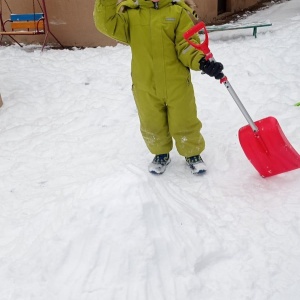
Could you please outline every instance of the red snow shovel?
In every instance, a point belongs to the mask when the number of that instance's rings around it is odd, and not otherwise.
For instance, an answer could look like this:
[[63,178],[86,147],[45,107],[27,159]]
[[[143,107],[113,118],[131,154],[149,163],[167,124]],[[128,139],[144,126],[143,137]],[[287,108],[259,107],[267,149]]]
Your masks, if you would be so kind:
[[[229,82],[225,76],[220,81],[221,84],[222,82],[234,100],[247,121],[249,125],[243,127],[239,129],[239,140],[244,152],[246,156],[258,172],[263,177],[268,177],[300,168],[300,156],[286,138],[277,120],[273,117],[268,117],[258,121],[254,122],[253,121]],[[209,41],[208,37],[208,33],[204,23],[200,22],[194,26],[184,34],[184,37],[190,45],[203,52],[208,60],[214,61],[214,58],[208,46]],[[205,36],[205,41],[199,45],[191,38],[202,30],[204,30]]]

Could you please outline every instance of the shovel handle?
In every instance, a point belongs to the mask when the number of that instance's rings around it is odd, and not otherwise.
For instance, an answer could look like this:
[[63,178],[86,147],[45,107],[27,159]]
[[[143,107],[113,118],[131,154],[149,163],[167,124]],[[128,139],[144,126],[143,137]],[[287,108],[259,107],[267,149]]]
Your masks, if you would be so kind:
[[[207,59],[207,55],[211,54],[209,47],[209,43],[208,32],[206,28],[205,23],[201,21],[186,32],[184,33],[184,37],[188,42],[191,45],[198,50],[202,51],[205,55]],[[194,35],[199,33],[202,30],[204,30],[205,38],[203,42],[199,44],[194,42],[191,39]]]
[[[192,46],[198,50],[203,52],[205,55],[206,60],[215,61],[214,57],[209,48],[209,41],[208,32],[206,28],[205,23],[201,21],[186,32],[183,35],[186,41]],[[259,131],[257,126],[255,124],[247,111],[238,96],[229,82],[226,76],[224,74],[223,78],[220,79],[220,83],[224,85],[230,94],[250,126],[255,133]],[[204,30],[205,38],[203,42],[199,44],[195,43],[191,38],[196,34],[198,34],[200,30]]]

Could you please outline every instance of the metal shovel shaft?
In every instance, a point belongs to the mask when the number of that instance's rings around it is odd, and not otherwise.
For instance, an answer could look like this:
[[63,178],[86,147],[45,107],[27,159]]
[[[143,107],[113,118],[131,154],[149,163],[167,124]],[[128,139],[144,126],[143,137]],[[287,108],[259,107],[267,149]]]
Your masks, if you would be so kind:
[[[220,83],[223,83],[226,88],[230,94],[240,110],[247,121],[251,128],[255,133],[259,131],[258,127],[257,127],[247,111],[240,99],[236,93],[225,75],[220,79]],[[209,60],[212,61],[216,62],[215,58],[214,58],[212,53],[210,52],[209,54],[208,52]]]
[[[258,132],[259,131],[257,126],[256,126],[254,122],[247,111],[236,93],[232,87],[230,83],[227,79],[223,82],[224,84],[224,85],[230,94],[240,110],[247,121],[254,132]],[[222,79],[221,80],[222,82]]]

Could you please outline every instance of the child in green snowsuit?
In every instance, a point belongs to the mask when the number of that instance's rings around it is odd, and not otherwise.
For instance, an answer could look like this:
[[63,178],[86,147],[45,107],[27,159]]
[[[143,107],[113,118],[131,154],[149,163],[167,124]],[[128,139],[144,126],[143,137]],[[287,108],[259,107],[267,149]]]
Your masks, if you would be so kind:
[[[139,115],[141,132],[149,151],[155,155],[154,159],[149,166],[149,171],[156,174],[162,174],[170,161],[169,153],[173,146],[174,138],[178,153],[186,158],[187,163],[195,174],[205,172],[206,167],[200,155],[206,146],[200,131],[202,125],[198,118],[193,87],[191,81],[190,69],[195,70],[200,70],[200,60],[204,72],[218,79],[222,77],[222,64],[205,60],[203,53],[190,46],[183,37],[184,33],[194,25],[189,15],[194,11],[181,0],[174,2],[170,0],[139,0],[135,2],[127,0],[116,6],[116,0],[95,0],[94,18],[97,29],[111,38],[130,45],[132,53],[132,71],[133,93]],[[194,35],[195,42],[199,42],[199,36]]]

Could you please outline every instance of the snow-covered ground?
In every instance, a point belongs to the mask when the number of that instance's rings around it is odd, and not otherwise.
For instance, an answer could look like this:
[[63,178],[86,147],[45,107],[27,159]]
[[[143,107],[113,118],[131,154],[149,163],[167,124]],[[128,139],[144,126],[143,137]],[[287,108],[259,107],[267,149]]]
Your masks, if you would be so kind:
[[[40,48],[28,46],[22,49],[18,46],[0,47],[0,91],[4,104],[0,111],[0,300],[250,300],[300,300],[300,169],[265,179],[261,178],[246,158],[237,138],[238,130],[247,123],[225,88],[216,81],[198,72],[192,72],[199,113],[207,146],[203,156],[209,168],[205,176],[193,176],[175,150],[171,152],[172,162],[163,176],[154,176],[148,173],[147,166],[152,159],[141,138],[137,113],[131,93],[130,64],[130,48],[123,46],[78,50],[46,50],[41,55]],[[251,29],[210,34],[210,46],[217,60],[223,62],[227,77],[255,121],[271,115],[276,117],[291,144],[300,152],[300,107],[294,106],[300,99],[299,67],[300,63],[300,0],[290,0],[254,14],[239,22],[271,21],[274,26],[258,30],[258,39],[253,38]]]

